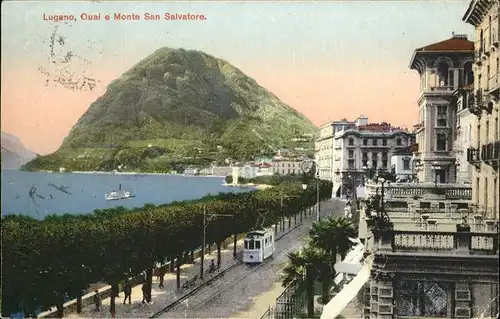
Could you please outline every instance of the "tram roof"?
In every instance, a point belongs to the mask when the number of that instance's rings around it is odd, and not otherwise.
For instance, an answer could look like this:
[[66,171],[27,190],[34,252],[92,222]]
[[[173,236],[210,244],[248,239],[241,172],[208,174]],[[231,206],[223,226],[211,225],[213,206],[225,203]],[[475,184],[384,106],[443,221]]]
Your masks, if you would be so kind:
[[247,238],[253,236],[262,236],[266,235],[267,231],[265,230],[256,230],[252,231],[251,230],[248,234],[247,232]]

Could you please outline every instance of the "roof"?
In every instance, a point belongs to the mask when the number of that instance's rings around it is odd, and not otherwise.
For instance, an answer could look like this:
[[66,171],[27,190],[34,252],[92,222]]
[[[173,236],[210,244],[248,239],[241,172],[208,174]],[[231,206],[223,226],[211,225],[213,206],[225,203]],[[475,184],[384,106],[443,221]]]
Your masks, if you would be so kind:
[[[466,35],[453,34],[451,38],[422,47],[415,50],[412,56],[410,63],[410,69],[414,69],[416,57],[422,54],[444,52],[449,52],[447,53],[458,52],[474,52],[474,42],[468,40]],[[417,67],[418,70],[418,64]]]
[[469,5],[462,19],[463,21],[472,25],[476,27],[484,21],[486,16],[487,16],[490,9],[494,4],[494,1],[484,0],[472,0]]
[[402,130],[402,129],[398,127],[394,127],[387,123],[383,122],[384,123],[370,123],[366,125],[362,125],[358,126],[358,130],[366,131],[379,132],[390,132],[396,130]]
[[474,51],[474,42],[467,40],[467,36],[458,35],[454,35],[452,38],[442,41],[425,46],[414,50],[418,52],[433,51],[447,52],[460,51]]

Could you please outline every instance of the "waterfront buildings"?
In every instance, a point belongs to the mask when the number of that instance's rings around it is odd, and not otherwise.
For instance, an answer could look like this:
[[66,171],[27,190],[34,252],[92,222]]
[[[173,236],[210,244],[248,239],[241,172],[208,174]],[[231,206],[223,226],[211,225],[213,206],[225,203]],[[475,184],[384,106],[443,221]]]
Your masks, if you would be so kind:
[[277,156],[272,160],[271,165],[271,172],[276,173],[282,175],[301,175],[302,173],[301,167],[301,163],[310,158],[299,156]]
[[[498,172],[498,155],[495,151],[495,132],[491,123],[498,119],[498,92],[488,86],[488,104],[484,103],[485,82],[474,56],[474,43],[461,35],[455,35],[451,38],[416,50],[409,66],[418,71],[421,78],[421,93],[418,101],[420,122],[417,126],[417,147],[414,153],[418,183],[392,183],[381,178],[366,182],[367,200],[363,202],[360,214],[359,236],[372,254],[371,274],[363,293],[364,318],[497,318],[499,310],[499,281],[498,266],[499,258],[498,207],[495,214],[491,213],[498,201],[498,185],[494,185]],[[487,5],[482,1],[473,1],[466,15],[477,19],[482,13],[489,24],[492,4]],[[476,146],[467,150],[467,158],[476,166],[471,169],[463,161],[463,151],[472,141]],[[474,179],[472,185],[465,182],[471,172]],[[478,83],[471,87],[473,74]],[[494,21],[498,21],[498,6],[496,14]],[[482,64],[487,60],[480,54]],[[474,119],[470,114],[480,115]],[[478,32],[484,38],[485,32]]]
[[364,174],[368,169],[383,171],[391,171],[391,156],[397,150],[407,149],[410,145],[412,140],[412,135],[405,129],[394,127],[387,123],[369,123],[367,117],[362,116],[352,122],[345,120],[333,122],[322,126],[320,130],[320,135],[316,142],[316,160],[319,167],[320,179],[331,180],[334,185],[334,197],[350,196],[355,188],[364,183]]
[[500,19],[499,14],[500,6],[498,0],[473,0],[463,17],[464,21],[474,26],[476,30],[476,38],[473,64],[474,80],[473,102],[469,106],[469,111],[475,115],[473,126],[474,132],[473,146],[468,149],[468,160],[474,167],[472,174],[473,200],[477,212],[498,220],[500,209],[500,187],[499,174],[500,140],[499,134],[500,130],[499,116],[500,66],[499,57]]
[[334,136],[335,132],[350,128],[355,128],[357,123],[362,123],[368,119],[362,116],[356,121],[348,121],[346,118],[339,121],[334,121],[320,126],[319,131],[319,135],[315,143],[315,157],[319,172],[319,178],[323,180],[333,181],[334,165],[334,154],[336,146]]

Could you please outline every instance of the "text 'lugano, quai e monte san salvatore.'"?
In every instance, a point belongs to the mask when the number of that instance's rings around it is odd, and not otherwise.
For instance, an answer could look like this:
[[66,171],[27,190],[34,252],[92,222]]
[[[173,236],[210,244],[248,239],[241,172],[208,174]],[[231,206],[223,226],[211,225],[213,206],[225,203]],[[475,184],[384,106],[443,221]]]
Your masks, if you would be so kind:
[[44,21],[58,22],[69,21],[75,21],[79,20],[86,21],[139,21],[143,20],[148,21],[158,21],[162,20],[179,21],[194,21],[198,20],[200,21],[207,20],[207,18],[204,14],[182,13],[177,13],[167,12],[162,14],[150,13],[136,14],[138,13],[113,13],[109,14],[103,13],[82,13],[78,15],[70,14],[49,14],[43,13],[42,17]]

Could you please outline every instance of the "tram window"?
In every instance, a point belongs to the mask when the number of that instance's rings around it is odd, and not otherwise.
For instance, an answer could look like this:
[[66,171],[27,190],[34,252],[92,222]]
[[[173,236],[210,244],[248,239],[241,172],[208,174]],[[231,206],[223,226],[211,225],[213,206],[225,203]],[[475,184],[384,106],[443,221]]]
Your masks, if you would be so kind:
[[249,241],[249,248],[247,249],[254,249],[254,240],[250,240],[252,241]]
[[265,246],[267,246],[268,240],[269,239],[265,238]]
[[244,249],[248,249],[248,241],[245,240],[244,243]]
[[256,241],[255,242],[255,249],[260,249],[261,248],[260,245],[260,241],[258,240]]

